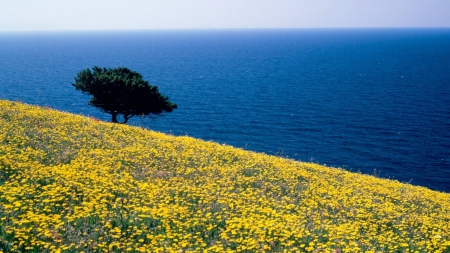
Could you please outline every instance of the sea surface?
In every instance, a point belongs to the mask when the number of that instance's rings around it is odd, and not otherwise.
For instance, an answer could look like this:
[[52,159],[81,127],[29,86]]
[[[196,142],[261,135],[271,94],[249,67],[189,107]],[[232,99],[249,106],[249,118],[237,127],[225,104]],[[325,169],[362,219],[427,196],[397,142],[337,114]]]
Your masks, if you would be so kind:
[[313,29],[287,30],[104,31],[98,32],[0,32],[0,98],[51,107],[55,109],[90,116],[109,121],[111,116],[88,105],[89,97],[76,90],[71,84],[79,71],[96,66],[113,68],[123,66],[139,72],[153,85],[157,85],[162,93],[178,104],[178,109],[154,120],[133,117],[130,124],[176,135],[186,135],[259,152],[279,155],[302,161],[307,161],[397,180],[450,193],[450,29]]

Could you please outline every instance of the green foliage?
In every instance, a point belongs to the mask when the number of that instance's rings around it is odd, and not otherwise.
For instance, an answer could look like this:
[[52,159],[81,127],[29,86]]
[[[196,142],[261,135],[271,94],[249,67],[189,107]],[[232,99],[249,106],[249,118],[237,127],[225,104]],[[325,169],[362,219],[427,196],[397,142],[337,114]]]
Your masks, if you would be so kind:
[[160,94],[157,87],[150,85],[147,81],[143,79],[142,75],[127,68],[121,67],[113,69],[108,68],[93,67],[92,70],[88,69],[80,71],[72,84],[76,89],[93,96],[89,103],[107,113],[112,115],[112,122],[117,123],[117,115],[122,114],[124,119],[125,124],[131,117],[141,115],[145,116],[156,115],[160,115],[165,112],[171,112],[178,106],[174,103],[170,102],[168,97]]

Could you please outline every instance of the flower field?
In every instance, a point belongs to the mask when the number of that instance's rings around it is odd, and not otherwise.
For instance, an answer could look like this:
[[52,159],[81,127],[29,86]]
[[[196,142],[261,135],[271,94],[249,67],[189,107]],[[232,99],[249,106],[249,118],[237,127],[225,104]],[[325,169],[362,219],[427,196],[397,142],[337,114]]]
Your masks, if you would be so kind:
[[0,252],[450,252],[450,195],[385,179],[248,151],[188,137],[177,137],[134,127],[102,122],[89,118],[35,106],[0,100]]

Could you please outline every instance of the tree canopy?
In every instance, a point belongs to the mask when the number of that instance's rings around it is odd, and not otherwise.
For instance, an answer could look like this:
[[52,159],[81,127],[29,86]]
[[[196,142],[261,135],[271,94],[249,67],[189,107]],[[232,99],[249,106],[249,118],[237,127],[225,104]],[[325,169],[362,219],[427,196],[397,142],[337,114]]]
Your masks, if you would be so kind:
[[117,116],[122,114],[124,119],[123,124],[127,123],[130,118],[141,115],[145,116],[160,115],[165,112],[171,112],[178,106],[174,103],[170,102],[169,98],[160,94],[158,87],[150,85],[141,74],[123,67],[113,68],[115,69],[107,68],[94,67],[91,69],[87,69],[80,71],[72,84],[76,89],[93,96],[89,103],[107,113],[112,115],[112,122],[118,123]]

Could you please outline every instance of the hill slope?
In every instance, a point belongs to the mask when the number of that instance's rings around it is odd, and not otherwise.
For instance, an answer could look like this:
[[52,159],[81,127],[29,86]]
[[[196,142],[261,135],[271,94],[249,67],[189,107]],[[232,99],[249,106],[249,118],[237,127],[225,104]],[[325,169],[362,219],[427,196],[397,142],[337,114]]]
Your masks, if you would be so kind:
[[235,251],[242,252],[268,251],[331,252],[450,252],[450,195],[415,186],[332,168],[246,151],[228,146],[187,137],[175,137],[135,127],[99,122],[93,119],[34,106],[0,100],[0,225],[0,251],[52,252],[59,250],[66,252],[124,252],[182,252],[199,251],[207,248],[211,252]]

